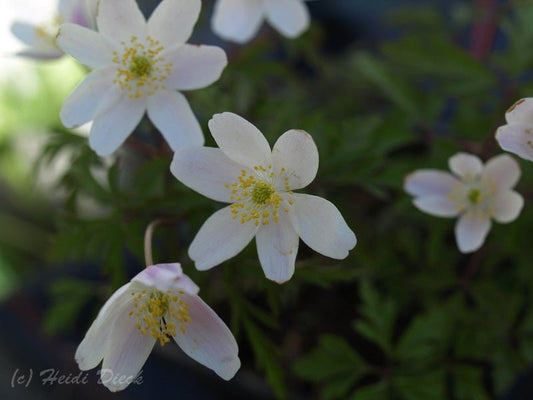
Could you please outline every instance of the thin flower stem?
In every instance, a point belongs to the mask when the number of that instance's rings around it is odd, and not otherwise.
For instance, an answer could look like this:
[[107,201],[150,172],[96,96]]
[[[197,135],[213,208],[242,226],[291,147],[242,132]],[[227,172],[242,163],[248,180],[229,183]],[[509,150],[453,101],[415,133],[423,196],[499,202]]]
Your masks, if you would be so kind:
[[153,234],[156,228],[160,225],[167,224],[171,224],[179,222],[182,219],[178,217],[177,218],[161,219],[157,219],[151,222],[147,227],[145,231],[144,240],[144,248],[145,260],[146,266],[154,265],[152,249],[152,242]]

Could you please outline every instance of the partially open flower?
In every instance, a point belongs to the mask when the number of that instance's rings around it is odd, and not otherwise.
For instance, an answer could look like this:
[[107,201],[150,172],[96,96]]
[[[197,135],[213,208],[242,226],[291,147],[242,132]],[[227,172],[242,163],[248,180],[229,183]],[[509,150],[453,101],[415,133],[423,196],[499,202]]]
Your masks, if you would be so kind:
[[496,139],[502,149],[513,153],[529,161],[533,161],[533,98],[525,98],[518,101],[512,106],[508,110],[505,115],[507,124],[498,128],[496,135]]
[[517,218],[523,206],[523,197],[512,189],[516,184],[520,176],[520,170],[516,161],[508,155],[501,155],[491,158],[484,166],[479,158],[473,155],[464,153],[458,153],[449,159],[449,166],[453,174],[432,169],[418,170],[406,177],[404,187],[407,192],[415,197],[413,203],[418,209],[433,215],[443,217],[459,217],[455,227],[455,234],[458,247],[461,252],[466,253],[475,251],[481,247],[491,227],[491,219],[501,223],[509,223]]
[[109,372],[114,379],[101,380],[112,391],[118,391],[123,389],[136,378],[156,342],[164,345],[173,339],[187,355],[212,370],[225,380],[231,379],[240,367],[237,344],[230,330],[209,306],[203,302],[197,294],[199,289],[182,271],[179,263],[148,266],[128,283],[117,290],[104,305],[77,350],[75,357],[80,369],[87,370],[96,367],[103,358],[102,370]]

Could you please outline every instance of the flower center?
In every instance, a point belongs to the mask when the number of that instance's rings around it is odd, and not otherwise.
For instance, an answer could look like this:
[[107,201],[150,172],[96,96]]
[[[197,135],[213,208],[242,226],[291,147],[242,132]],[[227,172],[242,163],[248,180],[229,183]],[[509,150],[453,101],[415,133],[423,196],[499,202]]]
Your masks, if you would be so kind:
[[155,94],[159,89],[165,89],[163,82],[167,79],[172,70],[172,62],[165,63],[165,58],[159,54],[165,49],[160,43],[149,36],[142,43],[136,36],[132,36],[129,42],[122,42],[123,51],[120,55],[117,51],[113,51],[113,63],[117,64],[117,71],[114,83],[118,84],[122,90],[126,90],[129,94],[129,98],[138,98]]
[[470,189],[467,195],[468,200],[470,204],[474,205],[479,203],[480,202],[482,198],[482,194],[480,190],[476,188],[471,188],[473,189]]
[[136,328],[140,330],[143,335],[149,334],[164,345],[170,341],[169,336],[176,336],[177,332],[177,324],[183,335],[186,331],[185,324],[191,322],[188,312],[188,305],[181,299],[179,295],[183,295],[184,291],[172,292],[150,291],[143,290],[139,292],[132,292],[134,309],[129,314],[130,316],[135,315],[137,318]]

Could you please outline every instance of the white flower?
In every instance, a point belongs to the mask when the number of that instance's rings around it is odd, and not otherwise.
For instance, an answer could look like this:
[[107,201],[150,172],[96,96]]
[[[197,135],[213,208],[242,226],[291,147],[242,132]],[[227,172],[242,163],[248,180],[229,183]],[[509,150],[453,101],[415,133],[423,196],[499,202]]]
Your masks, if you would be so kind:
[[505,116],[507,124],[498,128],[496,135],[496,139],[502,149],[513,153],[527,160],[533,161],[533,98],[525,98],[518,101],[508,109]]
[[56,37],[58,33],[60,24],[67,22],[72,23],[91,28],[95,27],[96,8],[97,0],[59,0],[55,9],[48,19],[37,25],[25,22],[14,22],[11,28],[12,33],[21,41],[30,48],[19,52],[18,55],[39,59],[55,59],[62,56],[63,52],[56,44]]
[[209,269],[238,254],[255,236],[259,260],[267,278],[281,283],[290,279],[294,272],[295,262],[300,237],[309,247],[326,256],[338,259],[344,259],[356,243],[356,238],[335,206],[327,200],[311,195],[293,193],[292,191],[307,186],[314,178],[318,169],[318,152],[312,137],[306,132],[299,130],[289,130],[278,139],[272,151],[263,134],[253,125],[237,115],[228,112],[214,115],[209,122],[209,128],[220,149],[203,147],[187,148],[176,152],[171,167],[172,173],[187,186],[211,199],[232,204],[213,214],[203,225],[189,248],[189,255],[199,270]]
[[416,198],[412,201],[418,209],[433,215],[443,217],[459,217],[455,227],[455,236],[458,247],[461,252],[466,253],[475,251],[481,247],[491,227],[491,218],[500,223],[509,223],[517,218],[523,206],[523,199],[521,195],[511,189],[516,185],[520,176],[520,170],[516,161],[508,155],[501,155],[491,158],[484,166],[479,158],[473,155],[464,153],[458,153],[449,159],[449,166],[453,174],[432,169],[418,170],[406,177],[403,189]]
[[280,32],[287,37],[294,38],[298,36],[309,27],[309,23],[310,19],[308,10],[302,0],[219,0],[215,5],[214,13],[212,19],[212,28],[216,34],[225,39],[239,43],[243,43],[247,42],[255,36],[263,21],[265,19]]
[[160,131],[173,150],[190,145],[202,145],[204,140],[200,126],[186,99],[178,90],[198,89],[209,85],[218,79],[227,63],[225,52],[217,47],[184,44],[191,34],[201,8],[201,0],[162,0],[147,22],[134,0],[101,0],[98,9],[97,24],[99,32],[92,31],[73,24],[62,24],[57,41],[59,46],[83,64],[95,68],[64,102],[60,115],[65,126],[72,128],[93,120],[88,143],[100,155],[107,155],[115,151],[136,127],[146,111],[149,118]]
[[122,390],[135,379],[149,355],[156,341],[163,345],[170,341],[169,337],[173,338],[185,353],[198,362],[211,369],[225,380],[231,379],[240,367],[237,344],[230,330],[209,306],[197,295],[199,288],[183,273],[179,263],[149,266],[113,294],[104,305],[76,351],[75,357],[81,371],[95,368],[103,358],[102,371],[108,371],[114,379],[105,380],[101,382],[112,391]]

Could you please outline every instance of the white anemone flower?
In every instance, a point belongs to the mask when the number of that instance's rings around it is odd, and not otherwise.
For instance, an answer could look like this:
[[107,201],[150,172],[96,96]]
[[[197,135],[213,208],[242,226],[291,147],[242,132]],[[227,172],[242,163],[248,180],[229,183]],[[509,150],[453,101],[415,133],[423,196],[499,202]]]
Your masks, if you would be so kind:
[[516,219],[520,213],[524,202],[522,196],[512,189],[518,181],[520,176],[520,169],[517,162],[511,157],[507,155],[499,155],[492,158],[484,165],[478,157],[467,153],[458,153],[449,159],[449,167],[453,174],[442,171],[430,169],[418,170],[406,177],[404,184],[405,191],[414,196],[413,204],[419,209],[429,214],[441,217],[459,217],[455,227],[455,236],[459,250],[464,253],[474,252],[481,247],[491,227],[491,218],[500,223],[509,223]]
[[326,256],[342,260],[356,244],[356,238],[339,211],[331,202],[319,197],[292,192],[308,185],[316,176],[319,160],[317,148],[311,136],[302,130],[289,130],[278,139],[272,150],[262,133],[252,124],[238,115],[226,112],[214,115],[209,122],[209,128],[219,148],[196,147],[183,149],[176,152],[170,169],[178,180],[194,190],[214,200],[232,204],[214,213],[203,225],[190,245],[189,254],[198,270],[207,270],[236,255],[255,237],[259,260],[267,278],[281,284],[293,276],[300,237],[309,247]]
[[257,33],[264,19],[265,19],[275,28],[286,37],[293,38],[297,37],[309,27],[310,19],[309,12],[303,0],[218,0],[215,7],[212,19],[212,27],[215,33],[224,39],[239,43],[245,43],[252,39]]
[[102,361],[102,383],[112,391],[122,390],[135,380],[156,342],[165,345],[172,338],[187,355],[212,370],[225,380],[231,379],[240,367],[237,344],[230,330],[211,308],[197,295],[199,287],[183,273],[179,263],[151,265],[135,276],[131,281],[120,288],[105,303],[77,349],[75,357],[80,369],[87,370],[95,367]]
[[498,128],[496,135],[496,139],[502,149],[513,153],[529,161],[533,161],[533,98],[525,98],[518,101],[508,109],[505,115],[507,124]]
[[226,55],[220,47],[186,44],[199,15],[201,0],[162,0],[147,22],[134,0],[100,0],[98,8],[97,25],[99,33],[73,24],[65,24],[61,26],[57,42],[62,49],[83,64],[95,68],[64,102],[60,115],[62,123],[71,129],[94,119],[89,136],[89,145],[100,155],[105,156],[115,151],[135,129],[146,111],[149,118],[161,133],[173,150],[186,146],[203,144],[204,138],[199,124],[185,97],[178,90],[198,89],[209,85],[218,79],[227,63]]
[[27,22],[17,21],[12,24],[11,28],[12,34],[29,47],[17,53],[17,55],[38,59],[56,59],[60,57],[65,53],[56,45],[56,39],[61,23],[71,23],[90,28],[95,28],[95,23],[97,0],[59,0],[54,10],[45,10],[44,14],[51,14],[46,18],[37,24]]

